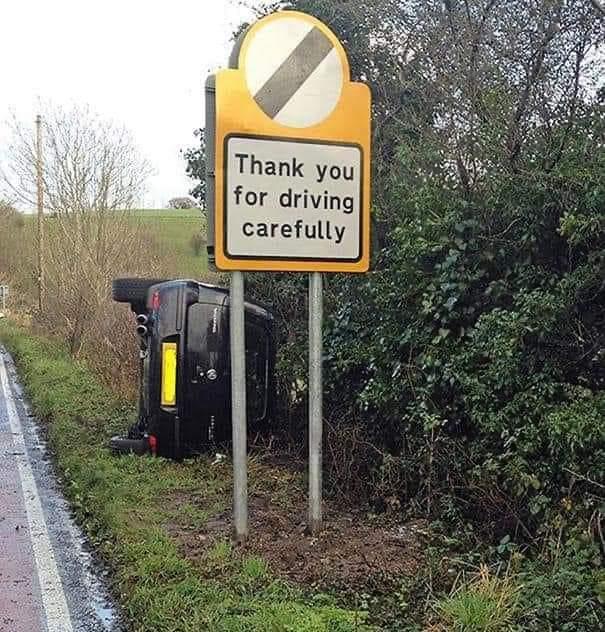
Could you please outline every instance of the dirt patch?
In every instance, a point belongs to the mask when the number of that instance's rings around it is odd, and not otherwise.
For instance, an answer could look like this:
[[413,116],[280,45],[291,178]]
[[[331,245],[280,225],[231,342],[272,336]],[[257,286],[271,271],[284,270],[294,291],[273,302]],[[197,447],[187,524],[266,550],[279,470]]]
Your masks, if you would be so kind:
[[[275,576],[300,584],[322,587],[345,587],[351,589],[386,589],[401,577],[414,574],[421,564],[423,548],[426,537],[426,525],[422,520],[400,524],[392,516],[372,517],[363,511],[344,511],[334,503],[324,503],[324,526],[317,538],[308,534],[306,522],[306,500],[302,492],[293,499],[291,494],[286,501],[270,490],[254,492],[249,499],[250,521],[250,538],[240,552],[244,555],[257,555],[265,560]],[[231,511],[212,516],[200,529],[175,524],[167,525],[172,535],[176,538],[186,556],[195,560],[201,560],[216,541],[230,538],[231,532]],[[189,498],[188,502],[201,502],[196,500]]]

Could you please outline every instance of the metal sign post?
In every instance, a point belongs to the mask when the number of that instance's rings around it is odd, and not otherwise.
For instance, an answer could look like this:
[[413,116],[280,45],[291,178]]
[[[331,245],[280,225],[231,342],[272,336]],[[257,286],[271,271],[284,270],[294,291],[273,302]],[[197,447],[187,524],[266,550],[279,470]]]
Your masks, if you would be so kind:
[[323,311],[322,288],[322,273],[311,273],[309,277],[309,528],[312,534],[317,534],[321,528],[322,520],[322,446],[323,424],[322,353],[323,349],[322,332]]
[[235,270],[232,274],[230,292],[230,336],[231,358],[232,414],[233,462],[233,525],[234,539],[239,543],[244,543],[248,536],[247,467],[247,429],[246,406],[246,372],[245,357],[244,282],[243,273]]
[[251,25],[236,43],[228,68],[220,70],[207,82],[207,134],[209,164],[207,168],[209,224],[214,226],[214,251],[217,269],[233,272],[231,295],[231,342],[234,474],[234,526],[236,539],[245,539],[248,531],[246,485],[245,351],[242,271],[309,272],[309,528],[315,534],[322,528],[322,272],[366,273],[370,266],[371,93],[367,85],[351,81],[349,60],[341,42],[325,24],[311,16],[295,11],[278,11]]

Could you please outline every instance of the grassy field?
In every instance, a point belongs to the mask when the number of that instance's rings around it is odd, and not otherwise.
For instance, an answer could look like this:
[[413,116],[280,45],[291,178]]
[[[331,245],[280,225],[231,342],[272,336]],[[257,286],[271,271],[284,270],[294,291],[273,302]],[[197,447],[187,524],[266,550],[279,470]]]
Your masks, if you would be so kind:
[[[208,270],[205,244],[204,242],[200,254],[196,255],[190,243],[193,235],[200,232],[205,235],[206,223],[199,209],[137,209],[132,211],[131,223],[141,227],[146,235],[150,238],[161,262],[162,274],[169,276],[201,279]],[[25,225],[34,244],[35,215],[24,215]],[[52,230],[52,218],[49,217],[46,222],[47,230]]]
[[207,270],[207,259],[204,245],[200,256],[196,256],[190,242],[192,236],[201,231],[205,231],[205,221],[198,209],[187,209],[183,210],[163,209],[152,210],[146,209],[134,211],[134,217],[153,238],[158,248],[161,259],[169,268],[165,273],[171,276],[179,276],[195,278],[200,278]]

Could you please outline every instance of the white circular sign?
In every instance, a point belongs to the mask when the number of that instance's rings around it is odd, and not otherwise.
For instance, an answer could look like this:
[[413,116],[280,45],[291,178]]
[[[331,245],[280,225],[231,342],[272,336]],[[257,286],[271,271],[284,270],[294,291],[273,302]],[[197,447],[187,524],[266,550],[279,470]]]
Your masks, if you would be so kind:
[[297,128],[305,128],[321,123],[332,113],[340,100],[345,74],[339,52],[330,38],[310,21],[285,15],[281,18],[268,20],[251,33],[243,62],[248,89],[256,102],[266,115],[282,125]]

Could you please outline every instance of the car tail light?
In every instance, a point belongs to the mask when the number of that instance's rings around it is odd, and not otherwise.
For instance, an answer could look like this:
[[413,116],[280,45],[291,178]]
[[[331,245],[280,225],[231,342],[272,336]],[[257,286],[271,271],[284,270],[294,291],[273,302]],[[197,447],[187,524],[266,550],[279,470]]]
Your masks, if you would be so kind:
[[171,342],[164,342],[162,346],[161,375],[161,405],[172,407],[176,406],[176,392],[177,370],[177,343]]
[[153,435],[149,435],[148,438],[148,442],[150,451],[153,456],[157,456],[157,438]]
[[152,296],[151,304],[151,308],[154,312],[155,311],[159,310],[160,304],[160,296],[159,291],[155,291]]

